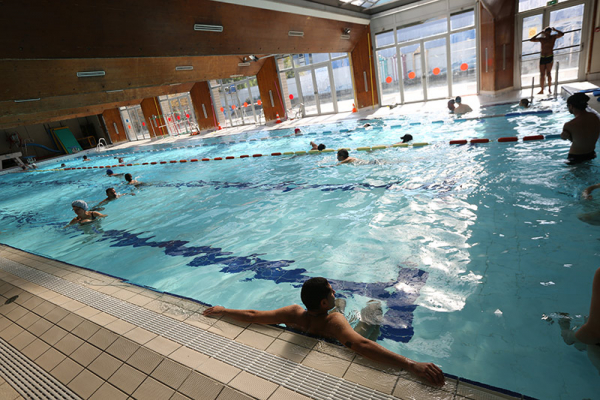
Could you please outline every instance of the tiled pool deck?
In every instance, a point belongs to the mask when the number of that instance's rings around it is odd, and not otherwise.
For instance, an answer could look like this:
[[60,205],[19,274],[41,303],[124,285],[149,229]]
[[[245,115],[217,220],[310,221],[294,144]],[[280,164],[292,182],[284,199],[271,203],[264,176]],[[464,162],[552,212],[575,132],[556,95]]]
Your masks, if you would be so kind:
[[[403,371],[395,371],[367,360],[342,347],[275,327],[247,324],[201,316],[205,307],[195,302],[128,284],[121,280],[8,247],[0,245],[0,339],[17,352],[22,354],[79,397],[94,399],[250,399],[288,400],[313,398],[352,399],[380,398],[421,399],[491,399],[522,398],[490,391],[449,377],[444,388],[437,389],[421,383]],[[33,398],[23,390],[25,378],[4,382],[0,387],[0,399]],[[277,372],[286,370],[301,375],[301,379],[287,379]],[[133,309],[144,316],[138,324],[131,324]],[[221,349],[226,347],[234,350],[233,359]],[[275,366],[271,368],[260,368],[263,362]]]

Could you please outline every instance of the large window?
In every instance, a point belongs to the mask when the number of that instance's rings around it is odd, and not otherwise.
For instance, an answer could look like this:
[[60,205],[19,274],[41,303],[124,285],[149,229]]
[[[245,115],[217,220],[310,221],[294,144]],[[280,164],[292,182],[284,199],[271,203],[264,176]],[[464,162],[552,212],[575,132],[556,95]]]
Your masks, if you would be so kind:
[[191,99],[189,93],[185,93],[181,94],[161,96],[159,98],[161,107],[168,131],[170,136],[187,135],[197,131],[196,117],[193,108]]
[[475,10],[462,10],[445,15],[439,16],[397,27],[389,31],[379,33],[375,36],[378,79],[382,106],[436,99],[440,99],[458,95],[476,94],[478,89],[477,80],[477,48],[475,22]]
[[[150,139],[150,133],[140,105],[135,105],[137,106],[121,107],[120,110],[121,118],[126,131],[127,136],[130,141]],[[156,134],[160,136],[160,132]],[[154,120],[149,122],[150,123],[154,122]]]
[[349,112],[353,109],[354,93],[349,59],[347,53],[314,53],[312,54],[297,54],[280,56],[277,61],[284,104],[289,118],[294,118],[307,115],[315,115],[339,112]]
[[219,124],[223,127],[230,126],[237,126],[247,124],[260,124],[264,119],[261,97],[255,75],[250,77],[240,77],[217,80],[210,81],[212,99]]

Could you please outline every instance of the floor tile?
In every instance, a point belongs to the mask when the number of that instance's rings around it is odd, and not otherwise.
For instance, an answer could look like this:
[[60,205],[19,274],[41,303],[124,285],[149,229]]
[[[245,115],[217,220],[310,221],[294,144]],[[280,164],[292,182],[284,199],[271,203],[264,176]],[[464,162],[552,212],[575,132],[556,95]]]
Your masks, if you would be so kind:
[[105,380],[108,380],[112,374],[118,370],[123,364],[123,362],[107,353],[101,353],[88,367],[88,369]]
[[256,324],[250,324],[247,329],[249,329],[275,338],[279,336],[283,331],[284,333],[284,329],[270,326],[266,325]]
[[[119,389],[131,395],[146,378],[146,375],[132,367],[124,363],[107,381]],[[159,398],[158,396],[153,398]]]
[[64,354],[68,356],[70,355],[85,342],[76,336],[71,334],[68,334],[53,346],[55,348]]
[[53,310],[53,309],[57,307],[53,304],[47,301],[43,301],[43,302],[33,309],[32,311],[37,314],[43,317],[44,316]]
[[66,385],[67,384],[80,373],[83,371],[83,367],[72,360],[68,358],[66,358],[61,362],[54,368],[50,372],[53,376],[61,382]]
[[101,326],[105,326],[112,322],[116,320],[117,318],[106,313],[102,312],[99,313],[94,315],[88,318],[90,322],[91,321]]
[[110,354],[123,361],[124,361],[131,357],[140,347],[138,344],[128,339],[123,337],[119,337],[116,341],[111,344],[105,351]]
[[243,394],[236,390],[232,389],[228,387],[224,387],[224,388],[221,392],[217,398],[217,400],[249,400],[253,399],[253,398],[247,395]]
[[253,397],[263,400],[265,400],[277,389],[278,385],[243,371],[235,377],[228,385],[239,390]]
[[62,319],[70,313],[66,310],[60,307],[56,307],[53,309],[44,316],[44,318],[53,323],[56,324]]
[[23,332],[16,336],[11,340],[9,342],[10,344],[20,351],[30,344],[31,343],[36,339],[36,337],[30,333],[26,331],[23,331]]
[[116,334],[104,328],[102,328],[99,330],[88,339],[88,342],[99,348],[103,350],[107,349],[113,342],[115,342],[118,337]]
[[307,356],[310,350],[304,347],[288,342],[278,339],[277,339],[265,350],[268,352],[275,355],[291,360],[295,362],[301,363],[303,359]]
[[59,321],[57,325],[69,332],[71,331],[83,322],[83,318],[75,314],[68,314],[68,315],[63,318],[63,319]]
[[330,374],[338,377],[342,377],[346,372],[350,364],[349,361],[342,360],[329,355],[312,350],[303,361],[302,364],[307,366]]
[[241,370],[220,361],[211,358],[197,367],[197,371],[205,375],[215,379],[220,382],[227,383],[231,381]]
[[164,357],[148,349],[142,347],[137,350],[127,361],[127,363],[138,369],[146,374],[150,374],[162,361]]
[[41,318],[40,316],[32,312],[30,312],[21,317],[20,319],[16,321],[18,325],[25,329],[29,328],[30,326]]
[[146,347],[155,351],[160,354],[167,356],[174,351],[181,347],[181,345],[168,339],[164,338],[158,335],[157,337],[150,341],[145,344]]
[[13,323],[0,332],[0,337],[5,340],[8,341],[12,340],[15,337],[21,333],[24,332],[24,329],[17,325]]
[[95,375],[87,370],[83,370],[80,374],[75,377],[68,385],[69,388],[84,399],[90,397],[104,382],[101,378]]
[[133,397],[141,399],[149,399],[153,398],[158,399],[167,399],[171,397],[175,392],[174,390],[153,379],[149,377],[138,387],[138,389],[133,393]]
[[199,365],[209,359],[209,357],[203,354],[183,346],[177,350],[170,354],[168,357],[192,369],[196,369]]
[[129,331],[130,331],[136,327],[134,325],[122,320],[118,319],[106,325],[105,324],[105,328],[110,330],[120,335],[122,335]]
[[74,312],[74,314],[81,316],[83,318],[87,319],[93,316],[94,315],[99,314],[101,311],[95,308],[89,306],[85,306],[85,307],[79,309]]
[[20,399],[21,397],[19,393],[7,383],[3,383],[0,387],[0,399],[7,400],[13,400]]
[[292,332],[284,331],[279,335],[278,339],[284,340],[292,343],[306,348],[311,349],[318,343],[317,339],[312,338]]
[[28,313],[28,310],[23,307],[19,305],[17,305],[17,306],[13,308],[13,310],[6,314],[5,314],[7,318],[14,322],[18,320]]
[[95,347],[87,343],[84,343],[69,356],[80,364],[86,367],[100,355],[102,351]]
[[239,342],[258,349],[264,350],[274,341],[273,337],[247,329],[246,329],[237,336],[235,340]]
[[55,325],[48,330],[42,335],[41,334],[40,339],[44,340],[47,343],[53,346],[54,345],[60,340],[67,335],[68,332],[61,328]]
[[39,339],[35,339],[35,340],[23,349],[22,353],[30,359],[35,360],[50,348],[48,344]]
[[126,400],[129,396],[112,385],[108,383],[104,383],[90,398],[90,400]]
[[87,340],[101,328],[98,325],[89,321],[85,321],[73,329],[72,333],[84,340]]
[[157,335],[142,328],[137,327],[132,330],[122,335],[140,344],[144,344],[155,338]]
[[213,400],[216,398],[223,388],[223,385],[203,375],[196,372],[192,372],[178,389],[182,393],[194,399]]
[[371,368],[354,363],[352,363],[344,375],[344,379],[351,381],[370,388],[387,394],[391,394],[398,378],[396,375],[389,375]]
[[176,390],[179,388],[179,387],[189,375],[191,373],[191,369],[171,360],[165,358],[154,370],[151,375],[154,378],[160,382]]
[[54,327],[52,323],[42,318],[40,318],[30,326],[30,327],[26,329],[31,333],[38,337],[39,337],[52,327]]
[[219,320],[208,329],[208,331],[212,332],[231,339],[235,339],[240,333],[244,331],[244,328]]

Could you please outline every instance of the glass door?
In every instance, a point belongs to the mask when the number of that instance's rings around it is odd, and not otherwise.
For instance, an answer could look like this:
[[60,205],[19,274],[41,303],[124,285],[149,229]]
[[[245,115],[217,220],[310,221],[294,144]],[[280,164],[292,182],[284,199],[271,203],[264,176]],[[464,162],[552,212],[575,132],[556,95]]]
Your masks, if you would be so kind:
[[303,100],[304,105],[305,115],[318,115],[319,113],[316,97],[318,93],[315,89],[316,86],[312,68],[307,70],[299,70],[296,76],[299,83],[300,90]]
[[404,97],[404,102],[413,102],[422,101],[425,99],[423,83],[422,54],[422,49],[421,42],[408,46],[400,47],[400,60],[402,72],[402,78]]
[[426,97],[428,100],[435,99],[439,99],[448,97],[448,73],[447,62],[446,37],[438,39],[424,42],[425,53],[424,51],[426,78]]
[[331,86],[331,81],[330,76],[331,72],[329,66],[315,68],[314,72],[316,78],[318,98],[317,98],[320,114],[327,113],[334,113],[335,111],[333,97],[333,92]]
[[554,64],[552,70],[552,80],[554,84],[556,63],[559,63],[558,81],[563,82],[583,79],[585,74],[583,50],[584,44],[581,39],[586,23],[584,19],[586,7],[586,2],[567,2],[562,4],[550,6],[543,9],[533,10],[519,14],[519,29],[521,33],[520,64],[520,87],[530,87],[533,80],[535,86],[540,84],[539,60],[541,53],[541,46],[539,42],[531,42],[530,39],[547,27],[552,27],[564,33],[563,37],[556,40],[554,47]]

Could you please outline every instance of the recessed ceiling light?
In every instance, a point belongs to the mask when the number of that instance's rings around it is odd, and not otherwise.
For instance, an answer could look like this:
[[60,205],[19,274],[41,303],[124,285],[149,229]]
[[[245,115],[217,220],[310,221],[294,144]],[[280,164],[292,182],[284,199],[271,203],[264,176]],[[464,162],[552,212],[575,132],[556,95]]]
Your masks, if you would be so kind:
[[189,65],[187,66],[176,66],[176,71],[186,71],[193,70],[193,66]]
[[99,71],[91,71],[77,72],[77,77],[96,77],[105,76],[105,71],[101,70]]
[[107,93],[112,93],[123,92],[123,90],[121,89],[117,90],[109,90],[105,92]]
[[289,31],[288,34],[289,36],[294,37],[304,37],[304,32],[300,31]]
[[238,66],[243,67],[247,67],[251,65],[251,63],[249,62],[242,62],[238,63]]
[[40,98],[32,98],[30,99],[14,100],[15,103],[29,102],[34,101],[40,101]]

